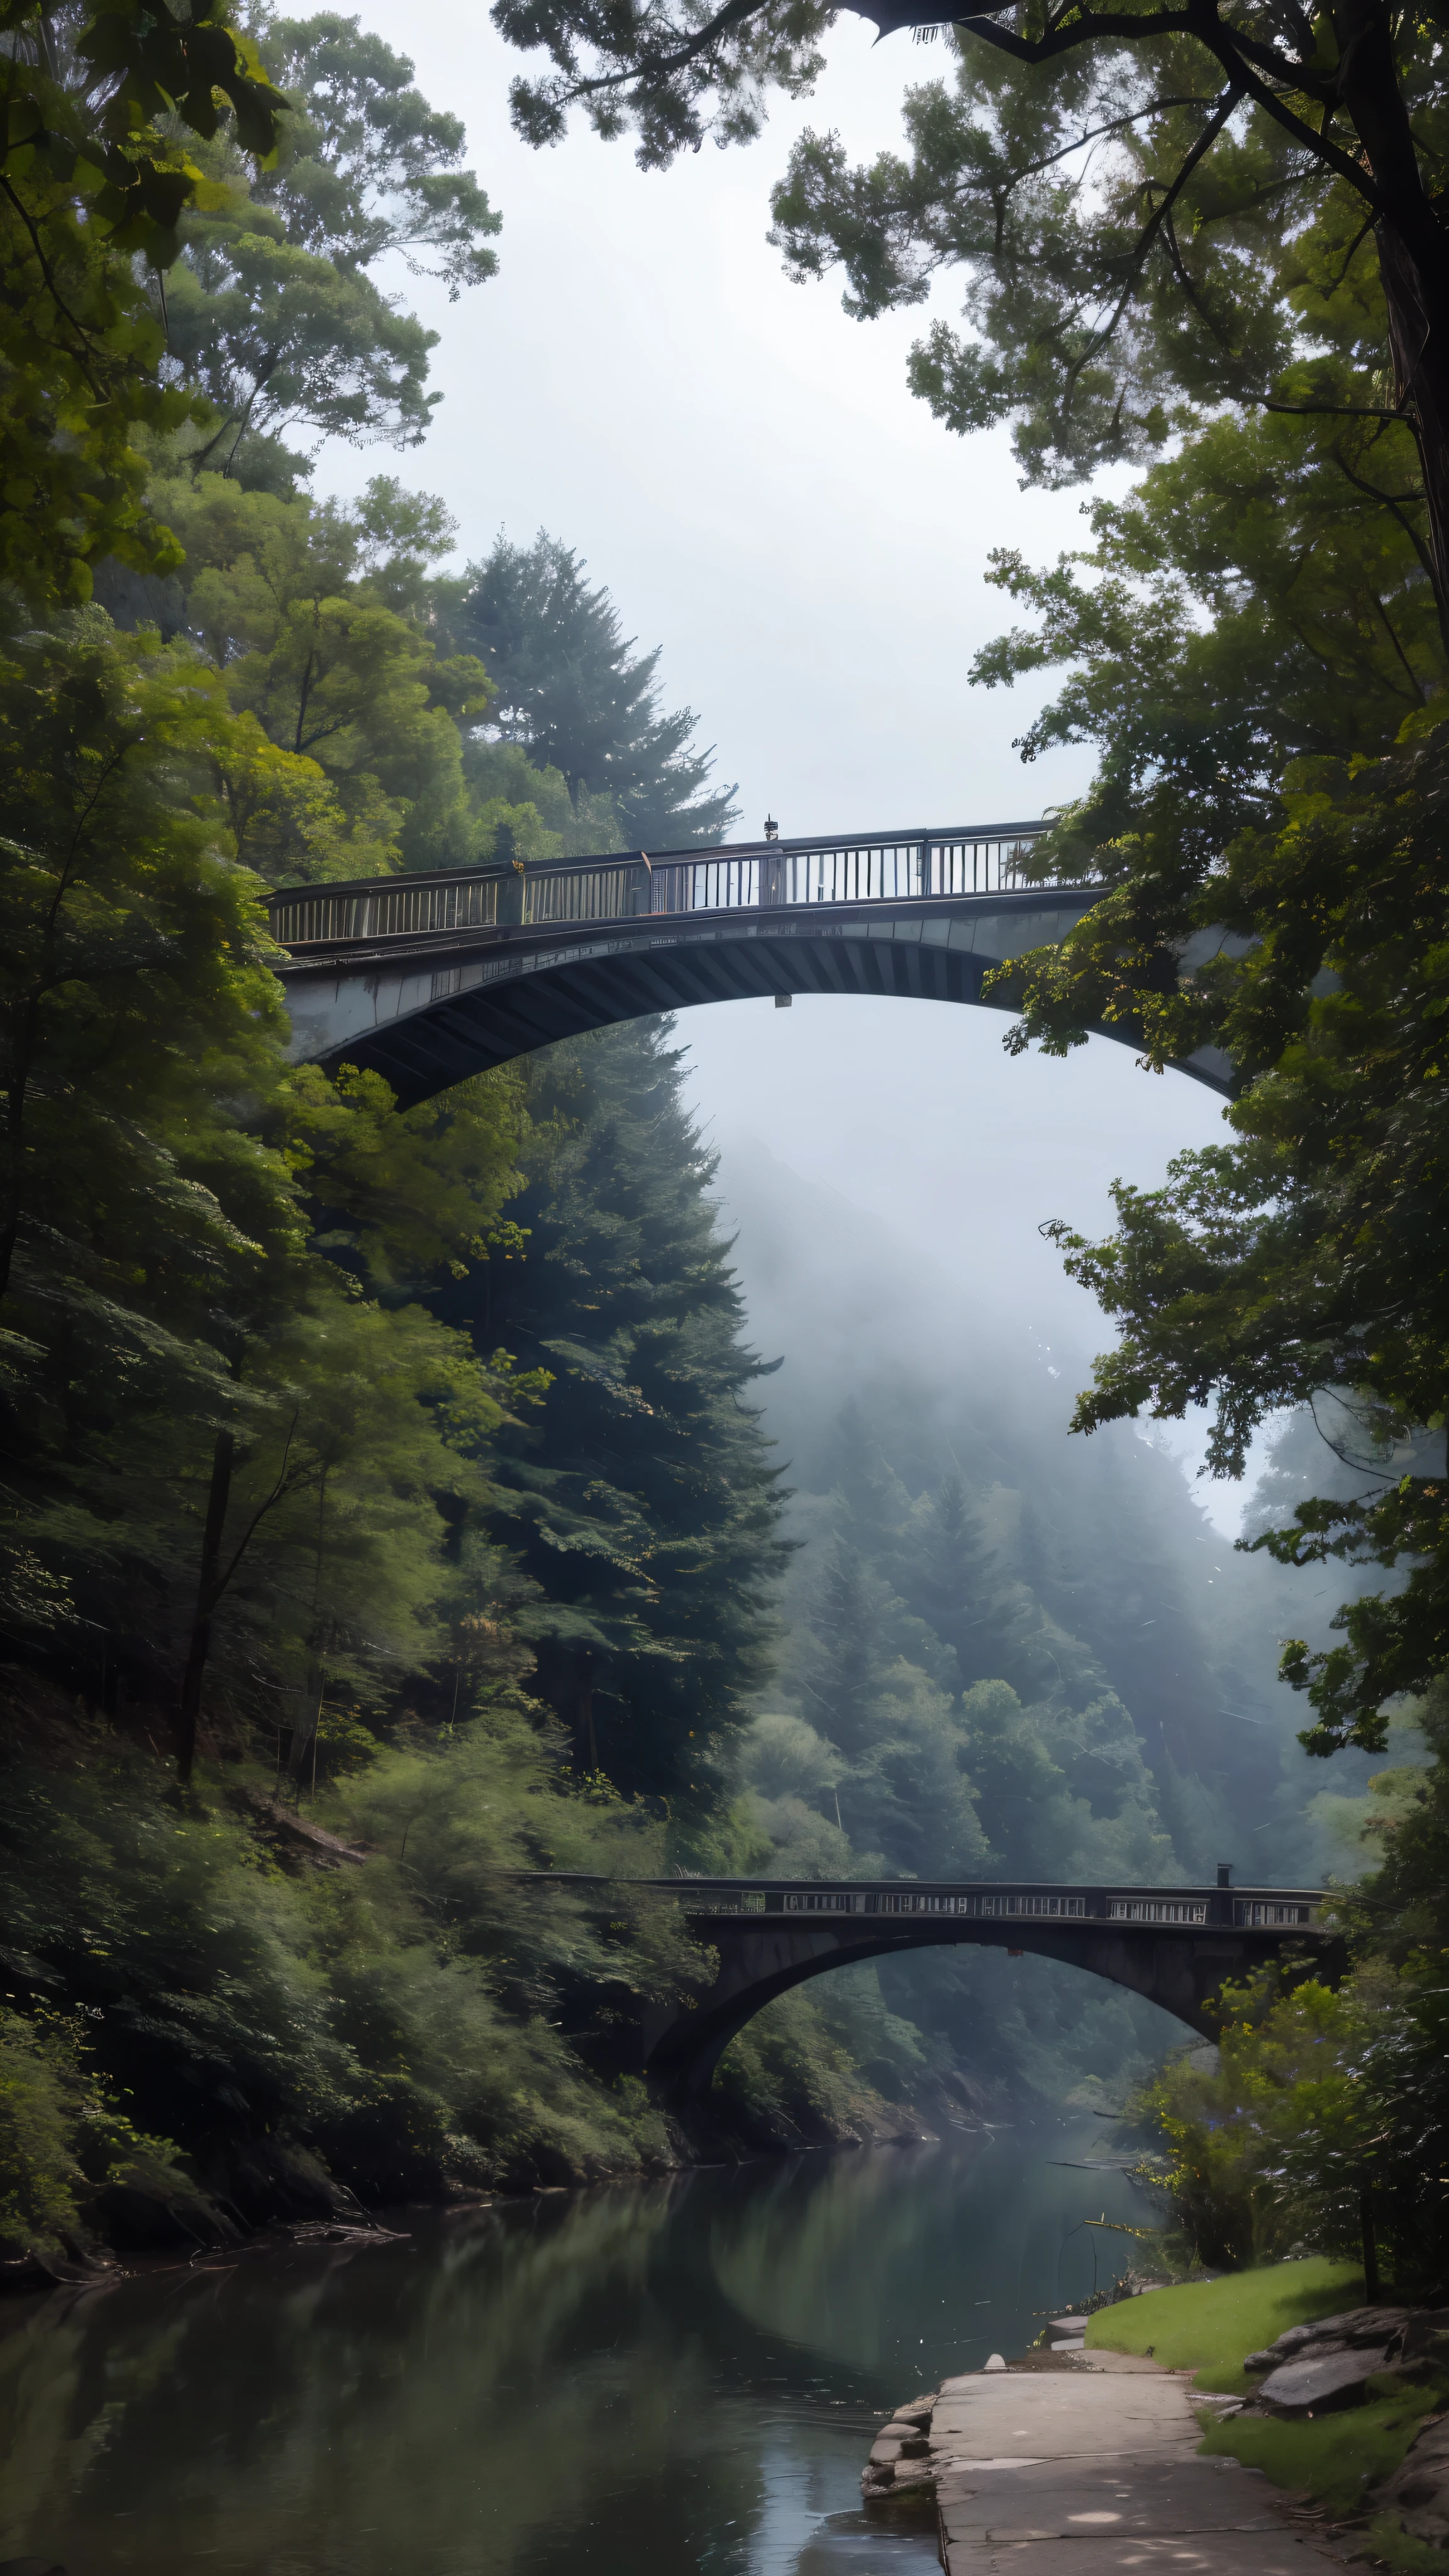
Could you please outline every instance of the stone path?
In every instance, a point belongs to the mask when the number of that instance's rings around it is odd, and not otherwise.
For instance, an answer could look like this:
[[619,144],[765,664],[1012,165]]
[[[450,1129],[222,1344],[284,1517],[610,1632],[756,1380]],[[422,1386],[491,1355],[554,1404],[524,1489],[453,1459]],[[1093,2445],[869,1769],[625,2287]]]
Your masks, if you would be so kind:
[[1197,2457],[1201,2430],[1184,2381],[1148,2363],[1103,2371],[1078,2364],[1056,2371],[970,2375],[945,2382],[935,2405],[930,2436],[947,2576],[1201,2576],[1312,2576],[1345,2566],[1345,2557],[1323,2538],[1287,2521],[1266,2478],[1234,2461]]

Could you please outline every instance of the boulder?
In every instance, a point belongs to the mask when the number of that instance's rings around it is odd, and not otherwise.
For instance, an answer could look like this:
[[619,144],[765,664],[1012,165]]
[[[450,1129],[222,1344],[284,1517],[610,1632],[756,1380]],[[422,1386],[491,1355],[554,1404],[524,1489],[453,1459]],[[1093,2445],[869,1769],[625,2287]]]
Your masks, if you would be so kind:
[[1302,2417],[1352,2406],[1364,2402],[1367,2380],[1391,2361],[1394,2347],[1383,2345],[1351,2346],[1340,2344],[1310,2346],[1269,2374],[1257,2392],[1258,2404],[1276,2414]]
[[1361,2402],[1370,2376],[1387,2368],[1408,2379],[1432,2369],[1449,2354],[1449,2312],[1380,2305],[1348,2311],[1288,2329],[1269,2347],[1245,2357],[1244,2371],[1267,2374],[1257,2394],[1259,2402],[1273,2411],[1300,2414]]
[[1415,2538],[1441,2548],[1449,2546],[1449,2419],[1441,2418],[1424,2425],[1402,2462],[1375,2495],[1374,2504]]
[[1008,2366],[1003,2356],[998,2353],[991,2353],[982,2367],[985,2372],[998,2372],[1005,2371]]
[[1301,2326],[1287,2331],[1272,2345],[1245,2357],[1242,2365],[1245,2372],[1266,2372],[1276,2368],[1300,2351],[1312,2339],[1313,2331],[1311,2327]]

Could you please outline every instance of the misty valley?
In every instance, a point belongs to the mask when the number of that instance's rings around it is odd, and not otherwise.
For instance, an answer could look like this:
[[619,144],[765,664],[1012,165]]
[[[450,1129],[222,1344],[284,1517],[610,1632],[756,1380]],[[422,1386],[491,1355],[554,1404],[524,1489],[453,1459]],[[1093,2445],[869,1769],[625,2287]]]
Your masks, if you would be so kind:
[[989,12],[536,0],[288,17],[254,0],[11,0],[0,62],[0,2576],[989,2576],[1010,2550],[1041,2576],[1092,2576],[1189,2555],[1204,2576],[1449,2567],[1449,207],[1443,29],[1383,0]]

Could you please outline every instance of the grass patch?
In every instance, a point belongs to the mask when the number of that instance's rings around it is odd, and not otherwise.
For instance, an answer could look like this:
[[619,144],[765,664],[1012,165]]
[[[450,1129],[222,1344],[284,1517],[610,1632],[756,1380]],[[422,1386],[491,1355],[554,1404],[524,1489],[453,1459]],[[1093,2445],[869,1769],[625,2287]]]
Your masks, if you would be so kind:
[[1422,2541],[1407,2532],[1389,2515],[1376,2518],[1369,2531],[1368,2540],[1378,2560],[1397,2572],[1397,2576],[1444,2576],[1446,2554],[1436,2546]]
[[[1230,2456],[1262,2472],[1277,2486],[1304,2492],[1339,2516],[1362,2511],[1367,2495],[1399,2465],[1433,2399],[1427,2391],[1414,2393],[1308,2421],[1276,2422],[1262,2416],[1235,2417],[1208,2430],[1202,2448],[1207,2456]],[[1440,2552],[1430,2561],[1442,2571],[1446,2561]]]
[[1166,2368],[1196,2370],[1196,2384],[1207,2392],[1243,2394],[1258,2383],[1242,2373],[1243,2356],[1266,2346],[1289,2327],[1363,2303],[1362,2273],[1352,2264],[1317,2257],[1148,2293],[1097,2312],[1087,2324],[1088,2347],[1151,2355]]
[[[1259,2383],[1242,2372],[1243,2355],[1268,2345],[1287,2327],[1363,2303],[1362,2275],[1355,2266],[1315,2258],[1150,2293],[1096,2313],[1088,2325],[1087,2342],[1096,2348],[1151,2355],[1165,2367],[1196,2370],[1196,2384],[1206,2392],[1243,2393]],[[1410,2388],[1313,2421],[1283,2422],[1249,2414],[1205,2427],[1204,2454],[1233,2457],[1283,2488],[1303,2493],[1338,2517],[1361,2513],[1371,2492],[1399,2466],[1425,2414],[1443,2409],[1448,2393],[1441,2382],[1437,2387]],[[1406,2534],[1389,2516],[1380,2516],[1369,2534],[1377,2559],[1401,2576],[1444,2576],[1449,2557]]]

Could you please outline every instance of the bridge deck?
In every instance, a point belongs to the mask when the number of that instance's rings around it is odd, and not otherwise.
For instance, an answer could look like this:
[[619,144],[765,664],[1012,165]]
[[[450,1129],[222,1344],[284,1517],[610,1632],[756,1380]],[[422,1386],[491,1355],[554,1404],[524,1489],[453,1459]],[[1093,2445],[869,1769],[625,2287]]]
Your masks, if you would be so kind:
[[722,2051],[761,2007],[809,1978],[852,1964],[946,1946],[967,1945],[1051,1959],[1144,1995],[1191,2028],[1215,2037],[1223,1983],[1279,1961],[1293,1977],[1308,1971],[1336,1982],[1344,1963],[1343,1937],[1325,1915],[1321,1890],[1231,1887],[1223,1870],[1214,1888],[1043,1885],[1005,1882],[820,1882],[681,1879],[630,1882],[564,1874],[532,1881],[618,1906],[627,1890],[679,1903],[713,1960],[707,1988],[645,2006],[639,2033],[639,2066],[681,2103],[705,2101]]
[[1256,1888],[1131,1888],[1004,1882],[812,1882],[687,1878],[621,1882],[574,1873],[534,1878],[534,1885],[619,1891],[624,1885],[671,1897],[693,1918],[724,1926],[778,1916],[801,1928],[824,1921],[886,1930],[897,1921],[902,1931],[955,1921],[1101,1931],[1221,1931],[1279,1933],[1317,1928],[1325,1901],[1323,1890]]
[[[292,1057],[336,1071],[344,1062],[381,1073],[405,1107],[486,1068],[570,1037],[630,1019],[736,999],[836,993],[1010,1007],[988,982],[1006,959],[1058,944],[1100,897],[1099,885],[1061,882],[1031,856],[1047,825],[1039,821],[742,844],[707,852],[619,853],[532,865],[510,864],[277,891],[269,908],[293,1030]],[[1231,1086],[1227,1058],[1205,1047],[1180,1069],[1221,1092]],[[1141,1039],[1123,1022],[1102,1032],[1133,1046]]]

